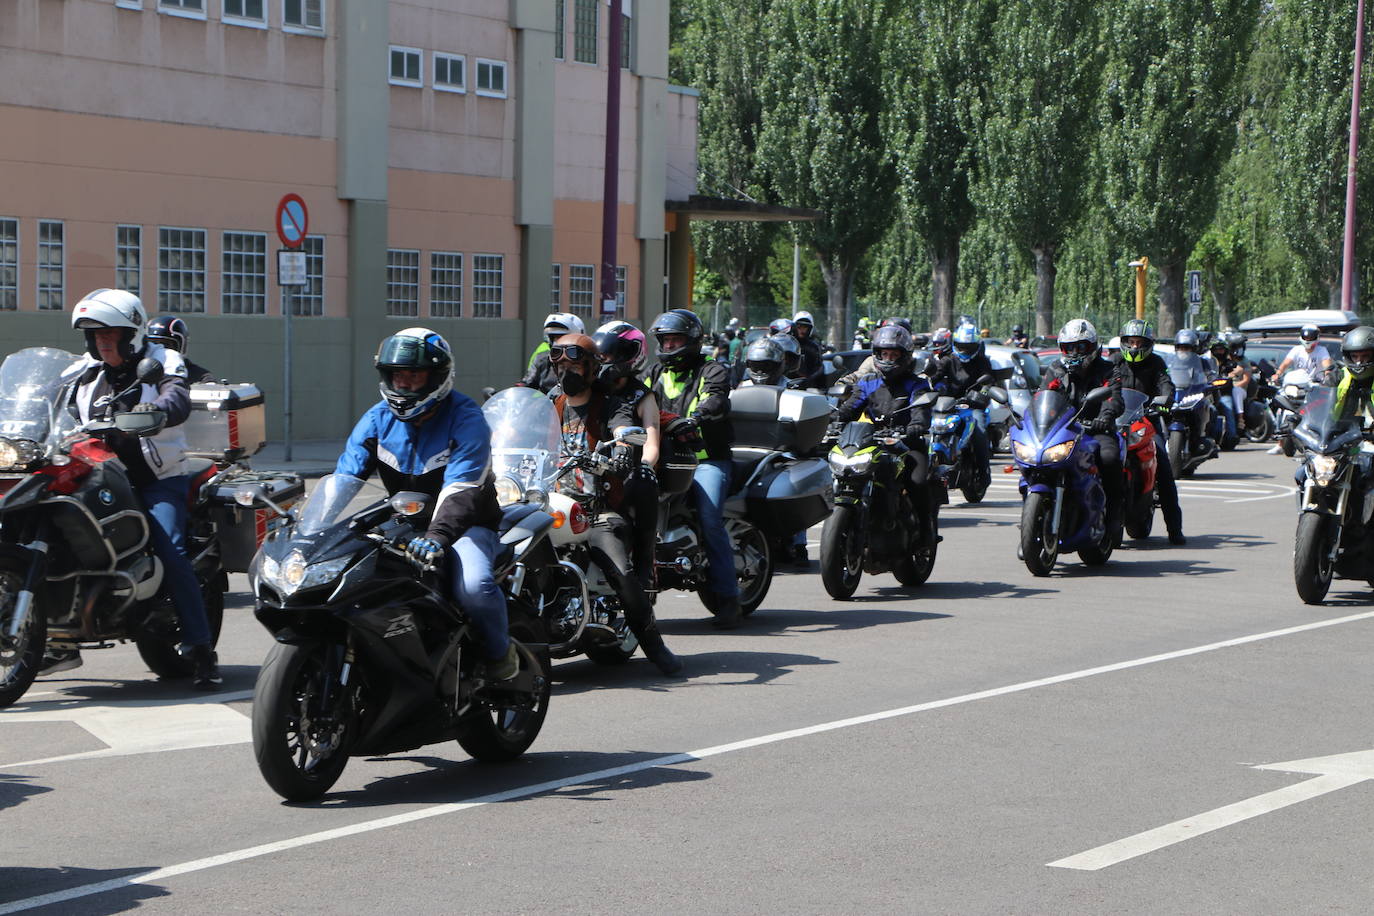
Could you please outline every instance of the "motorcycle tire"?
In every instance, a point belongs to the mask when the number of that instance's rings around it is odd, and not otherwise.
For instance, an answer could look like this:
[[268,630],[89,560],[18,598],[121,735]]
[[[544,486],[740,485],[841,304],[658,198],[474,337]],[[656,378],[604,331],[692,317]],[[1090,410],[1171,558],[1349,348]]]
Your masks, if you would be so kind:
[[607,577],[618,598],[620,606],[620,618],[616,629],[619,642],[587,645],[585,655],[596,664],[611,666],[625,664],[632,658],[639,645],[639,641],[628,625],[626,608],[629,604],[642,602],[645,618],[652,616],[652,607],[638,580],[615,571]]
[[860,514],[856,506],[836,506],[824,523],[820,545],[820,565],[822,581],[826,591],[835,600],[846,600],[851,598],[858,586],[863,574],[862,562],[865,549],[865,535],[858,528]]
[[925,583],[933,571],[938,549],[938,542],[932,517],[928,514],[917,515],[917,523],[922,529],[916,536],[911,555],[899,559],[894,566],[893,574],[903,586],[912,587],[919,586]]
[[1294,561],[1294,579],[1297,592],[1305,604],[1322,605],[1329,590],[1333,575],[1333,565],[1330,559],[1332,522],[1329,517],[1313,512],[1305,512],[1299,517],[1295,538]]
[[1033,576],[1042,577],[1050,575],[1058,558],[1058,538],[1052,531],[1054,503],[1049,493],[1032,492],[1027,494],[1023,504],[1020,525],[1020,538],[1023,561]]
[[1272,435],[1274,430],[1272,416],[1266,409],[1259,412],[1259,420],[1255,422],[1247,421],[1247,426],[1244,432],[1246,439],[1253,443],[1260,443],[1268,441]]
[[1154,496],[1152,492],[1148,494],[1137,494],[1133,505],[1125,522],[1126,533],[1134,540],[1144,540],[1151,536],[1155,513]]
[[739,586],[739,599],[742,616],[749,616],[760,606],[770,587],[774,572],[774,560],[767,537],[750,522],[736,518],[727,520],[727,527],[736,564],[736,574]]
[[990,471],[985,473],[980,469],[965,465],[962,473],[972,480],[971,485],[959,488],[967,504],[978,504],[983,500],[990,485]]
[[1191,470],[1186,470],[1183,463],[1183,456],[1187,433],[1182,430],[1170,430],[1167,441],[1167,452],[1170,464],[1177,476],[1187,476],[1191,475]]
[[[341,775],[348,761],[348,750],[357,721],[346,690],[334,689],[331,710],[315,708],[328,666],[326,656],[329,647],[321,643],[279,644],[272,646],[261,668],[254,690],[251,727],[254,752],[261,774],[270,787],[288,801],[310,801],[327,793]],[[299,728],[303,717],[312,725],[327,718],[339,719],[328,733],[318,730],[310,735],[302,735]]]
[[1285,457],[1292,458],[1296,450],[1296,445],[1294,440],[1291,435],[1280,438],[1280,444],[1282,453]]
[[[179,635],[165,636],[149,634],[136,636],[134,641],[140,656],[149,669],[160,678],[167,679],[189,678],[193,675],[194,664],[190,657],[182,655],[178,650]],[[211,647],[216,646],[222,628],[224,607],[222,591],[215,584],[205,584],[201,589],[211,636]]]
[[538,735],[547,714],[551,689],[550,664],[547,653],[540,648],[547,645],[547,634],[542,620],[510,605],[509,633],[516,642],[522,670],[534,669],[535,685],[532,708],[511,707],[492,709],[478,703],[461,718],[456,739],[463,750],[475,759],[484,762],[507,762],[520,756],[531,746]]
[[14,605],[27,573],[28,559],[20,554],[0,553],[0,708],[8,707],[20,699],[33,683],[41,666],[46,643],[46,611],[38,595],[31,606],[28,620],[22,632],[13,639],[7,636],[14,611]]
[[1115,547],[1119,543],[1121,530],[1120,523],[1108,524],[1101,538],[1094,544],[1086,545],[1078,550],[1079,557],[1086,566],[1101,566],[1106,564],[1110,559]]

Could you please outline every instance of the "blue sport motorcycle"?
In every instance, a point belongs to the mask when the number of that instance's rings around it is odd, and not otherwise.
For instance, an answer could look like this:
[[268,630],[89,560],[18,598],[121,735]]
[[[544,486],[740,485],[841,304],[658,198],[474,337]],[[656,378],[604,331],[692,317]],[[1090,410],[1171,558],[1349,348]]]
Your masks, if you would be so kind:
[[[1019,555],[1034,576],[1049,576],[1061,552],[1077,552],[1084,563],[1091,566],[1106,564],[1118,539],[1120,522],[1108,524],[1105,493],[1101,482],[1096,443],[1077,422],[1079,412],[1060,391],[1046,390],[1035,393],[1025,414],[1010,431],[1013,458],[1022,475],[1019,486],[1023,498]],[[1103,388],[1088,394],[1084,407],[1106,397],[1109,389]]]
[[977,413],[986,411],[986,407],[975,407],[966,399],[943,396],[936,401],[933,409],[929,441],[929,452],[933,473],[943,479],[949,489],[959,489],[967,503],[976,504],[982,501],[990,483],[990,476],[986,469],[980,467],[972,448],[971,439],[977,425]]

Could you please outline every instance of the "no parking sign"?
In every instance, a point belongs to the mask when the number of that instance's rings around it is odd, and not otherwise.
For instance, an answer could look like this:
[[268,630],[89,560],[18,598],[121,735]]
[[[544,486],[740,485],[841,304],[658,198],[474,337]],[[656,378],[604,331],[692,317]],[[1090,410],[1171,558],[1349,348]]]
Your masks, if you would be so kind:
[[294,193],[289,193],[280,200],[276,213],[276,230],[281,243],[289,248],[297,248],[301,246],[308,232],[308,213],[305,203],[301,197]]

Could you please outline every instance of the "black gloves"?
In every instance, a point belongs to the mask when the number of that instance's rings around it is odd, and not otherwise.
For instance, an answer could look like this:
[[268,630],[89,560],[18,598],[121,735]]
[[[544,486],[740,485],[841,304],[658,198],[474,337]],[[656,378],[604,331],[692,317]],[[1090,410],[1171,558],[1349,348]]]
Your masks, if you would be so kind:
[[656,488],[660,485],[656,474],[652,466],[646,463],[639,465],[639,478],[646,483],[652,485]]
[[664,429],[664,433],[672,437],[687,436],[696,433],[699,428],[699,424],[696,419],[689,417],[680,417],[670,422]]
[[1104,434],[1111,430],[1111,420],[1098,417],[1084,422],[1083,426],[1086,431],[1093,434]]
[[607,466],[608,472],[623,479],[637,466],[632,450],[621,445],[613,451]]

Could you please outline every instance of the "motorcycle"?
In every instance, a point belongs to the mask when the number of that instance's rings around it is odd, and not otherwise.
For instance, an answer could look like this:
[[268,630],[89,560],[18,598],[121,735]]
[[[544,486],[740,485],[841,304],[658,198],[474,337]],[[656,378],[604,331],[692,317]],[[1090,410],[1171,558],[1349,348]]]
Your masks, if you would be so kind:
[[1271,404],[1275,419],[1275,428],[1284,456],[1291,457],[1295,454],[1296,448],[1292,433],[1300,421],[1300,414],[1309,392],[1314,385],[1311,376],[1305,369],[1292,369],[1284,374],[1278,394],[1283,395],[1281,399],[1276,395]]
[[[80,425],[67,408],[78,357],[56,348],[29,348],[9,355],[0,366],[0,707],[9,706],[23,696],[38,673],[46,647],[54,651],[101,649],[132,640],[146,665],[162,678],[191,677],[192,661],[179,653],[180,628],[173,604],[162,588],[163,569],[149,542],[150,521],[123,465],[108,442],[113,436],[153,436],[164,427],[166,412],[118,413]],[[215,496],[225,482],[245,473],[243,466],[189,460],[191,515],[186,545],[202,590],[213,645],[221,629],[228,569],[221,554],[221,537],[237,544],[241,537],[227,537],[236,519]],[[137,365],[135,385],[105,402],[110,405],[141,384],[155,384],[164,374],[160,362],[146,358]],[[253,519],[240,534],[253,538]]]
[[1374,586],[1374,491],[1370,484],[1372,446],[1365,443],[1358,419],[1340,419],[1336,410],[1336,389],[1318,386],[1308,393],[1293,439],[1303,448],[1302,464],[1305,474],[1299,503],[1300,513],[1295,535],[1294,576],[1297,593],[1306,604],[1321,604],[1325,598],[1333,577],[1362,579]]
[[390,754],[453,739],[473,758],[490,762],[511,760],[523,754],[536,739],[546,716],[550,692],[547,640],[543,623],[523,599],[521,584],[533,561],[541,561],[555,518],[529,505],[504,509],[493,573],[506,594],[511,636],[519,657],[519,674],[509,681],[488,682],[473,626],[448,597],[449,587],[439,569],[416,570],[406,557],[405,544],[427,527],[431,506],[425,494],[402,492],[349,512],[365,483],[343,474],[323,477],[298,515],[278,505],[259,485],[240,488],[239,505],[272,509],[290,521],[260,549],[249,572],[257,619],[276,639],[260,670],[251,707],[254,754],[265,782],[286,800],[300,801],[320,797],[334,785],[351,757]]
[[1239,432],[1235,422],[1232,398],[1233,382],[1227,378],[1217,378],[1209,383],[1209,392],[1212,397],[1212,411],[1208,434],[1218,444],[1221,451],[1232,451],[1239,444]]
[[1123,413],[1117,420],[1117,431],[1124,445],[1126,483],[1124,488],[1125,504],[1123,515],[1125,532],[1134,539],[1141,540],[1148,538],[1152,530],[1157,499],[1155,489],[1157,466],[1155,428],[1150,419],[1151,400],[1144,393],[1131,389],[1122,389],[1122,395],[1125,406]]
[[[1045,389],[1034,394],[1029,409],[1010,430],[1014,465],[1022,471],[1019,487],[1023,500],[1020,528],[1020,554],[1028,570],[1035,576],[1049,576],[1061,552],[1077,552],[1084,563],[1092,567],[1108,563],[1119,535],[1107,518],[1105,493],[1101,483],[1095,442],[1076,421],[1082,409],[1076,409],[1060,391]],[[1084,408],[1110,395],[1108,388],[1097,388],[1084,399]]]
[[[901,584],[912,588],[926,582],[934,568],[939,541],[937,514],[932,500],[911,497],[904,472],[906,456],[911,450],[898,430],[880,429],[863,417],[845,425],[828,456],[834,480],[834,508],[822,531],[820,561],[823,586],[831,597],[842,600],[852,597],[864,573],[875,574],[891,571]],[[933,403],[937,396],[934,391],[919,394],[913,406]],[[941,486],[933,474],[926,486]]]
[[971,439],[977,427],[976,414],[986,408],[975,406],[965,399],[942,396],[935,402],[932,415],[929,445],[932,471],[943,479],[948,488],[960,490],[966,502],[976,504],[982,501],[990,484],[990,471],[979,466],[971,445]]
[[1262,443],[1267,441],[1274,435],[1277,425],[1272,399],[1279,391],[1272,384],[1262,380],[1258,370],[1253,374],[1245,405],[1246,426],[1244,433],[1249,442]]
[[1214,440],[1212,448],[1196,453],[1192,450],[1192,429],[1199,424],[1203,430],[1213,429],[1214,411],[1211,398],[1212,388],[1211,383],[1176,387],[1173,404],[1169,413],[1168,430],[1166,445],[1170,463],[1178,477],[1191,477],[1201,464],[1219,455]]

